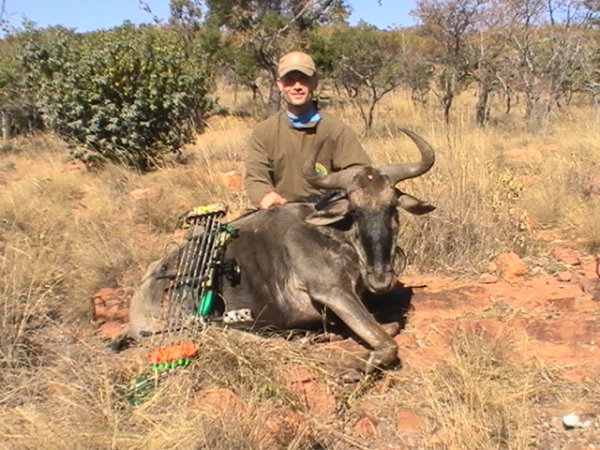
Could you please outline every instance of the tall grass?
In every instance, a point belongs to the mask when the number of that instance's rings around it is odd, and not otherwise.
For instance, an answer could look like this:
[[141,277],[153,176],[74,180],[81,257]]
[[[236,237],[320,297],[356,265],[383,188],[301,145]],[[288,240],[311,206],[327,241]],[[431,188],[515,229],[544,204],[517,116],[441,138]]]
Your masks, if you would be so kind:
[[[243,173],[244,143],[255,120],[216,116],[194,144],[185,149],[187,165],[170,165],[144,176],[112,165],[91,173],[66,163],[64,143],[43,134],[11,143],[11,151],[2,154],[0,169],[0,448],[236,448],[370,448],[368,443],[347,436],[347,424],[331,425],[306,418],[303,404],[286,387],[276,370],[282,362],[300,363],[322,374],[310,359],[281,342],[243,341],[217,329],[200,338],[205,348],[194,370],[184,370],[159,387],[154,398],[138,408],[123,401],[123,394],[144,356],[109,356],[91,321],[90,299],[99,287],[136,285],[149,262],[165,254],[167,248],[179,242],[177,217],[191,207],[219,200],[229,205],[232,218],[248,205],[242,191],[222,185],[223,172]],[[538,229],[554,228],[596,250],[600,247],[599,163],[600,159],[600,117],[581,105],[557,113],[546,127],[535,134],[518,127],[517,119],[496,114],[495,123],[482,130],[471,125],[471,98],[459,99],[452,124],[443,124],[435,105],[412,105],[407,95],[400,93],[383,101],[373,132],[362,141],[375,164],[416,159],[416,148],[398,127],[415,129],[436,148],[437,162],[430,173],[404,183],[399,188],[437,205],[437,210],[421,218],[404,214],[400,242],[410,256],[410,271],[479,272],[497,253],[512,250],[526,256],[540,250],[533,235]],[[384,400],[399,406],[409,395],[415,408],[434,419],[444,438],[436,444],[418,440],[417,448],[528,448],[528,433],[545,369],[516,361],[501,341],[490,336],[455,334],[451,355],[440,365],[402,382],[406,389],[393,389]],[[252,407],[243,415],[202,412],[194,399],[201,390],[211,386],[227,389]],[[305,419],[309,434],[292,427],[265,441],[264,425],[276,411],[291,410]],[[354,111],[342,105],[332,110],[352,126],[361,126]],[[148,198],[132,199],[132,190],[154,190]],[[335,379],[326,379],[334,391],[347,392]],[[352,398],[369,393],[362,388],[347,395]]]
[[467,329],[457,326],[450,336],[449,355],[440,363],[422,372],[408,385],[401,385],[398,399],[403,399],[403,404],[413,407],[431,419],[429,433],[432,448],[461,449],[467,448],[488,449],[528,449],[534,439],[527,425],[534,423],[537,417],[536,408],[544,396],[544,401],[556,401],[561,389],[555,370],[535,363],[525,361],[516,354],[508,328],[496,336],[477,329]]

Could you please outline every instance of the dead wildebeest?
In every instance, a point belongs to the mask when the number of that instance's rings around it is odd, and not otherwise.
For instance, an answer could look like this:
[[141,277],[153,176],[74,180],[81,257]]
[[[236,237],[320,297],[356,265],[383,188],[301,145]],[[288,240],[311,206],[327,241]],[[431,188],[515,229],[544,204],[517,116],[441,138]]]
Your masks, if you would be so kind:
[[[395,286],[398,274],[394,267],[398,251],[395,243],[399,233],[399,207],[413,214],[421,214],[434,210],[433,206],[398,190],[396,186],[400,181],[419,176],[427,172],[434,164],[435,156],[433,148],[416,133],[403,129],[418,147],[421,157],[419,162],[391,164],[380,167],[352,168],[326,175],[315,175],[314,169],[318,151],[304,164],[303,171],[306,180],[313,186],[331,192],[316,203],[290,203],[242,216],[229,223],[238,230],[238,237],[231,239],[226,248],[226,258],[235,261],[241,273],[235,283],[221,282],[221,312],[225,316],[231,312],[244,311],[251,328],[304,329],[322,325],[329,319],[343,324],[368,347],[361,357],[367,371],[392,366],[398,362],[397,344],[365,307],[361,296],[366,292],[385,293]],[[164,276],[173,270],[181,248],[151,266],[131,303],[129,334],[134,337],[161,331],[161,302],[168,283]]]

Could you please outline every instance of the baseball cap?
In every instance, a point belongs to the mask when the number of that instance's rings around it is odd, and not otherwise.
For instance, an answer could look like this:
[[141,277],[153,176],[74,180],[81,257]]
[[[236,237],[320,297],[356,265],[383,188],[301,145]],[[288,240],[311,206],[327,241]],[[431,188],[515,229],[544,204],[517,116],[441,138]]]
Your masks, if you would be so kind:
[[278,76],[282,77],[293,71],[299,71],[308,76],[311,77],[316,73],[316,67],[314,61],[311,56],[303,52],[298,51],[294,51],[288,53],[281,57],[278,64]]

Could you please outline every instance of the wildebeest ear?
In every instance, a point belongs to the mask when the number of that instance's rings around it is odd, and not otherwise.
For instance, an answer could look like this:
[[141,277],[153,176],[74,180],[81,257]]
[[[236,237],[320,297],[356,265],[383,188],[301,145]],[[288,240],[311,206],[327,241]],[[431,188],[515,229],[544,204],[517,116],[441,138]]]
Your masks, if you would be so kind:
[[416,215],[420,215],[428,213],[434,210],[436,207],[411,195],[404,193],[400,193],[397,202],[398,206],[408,212]]
[[305,221],[311,224],[319,226],[328,225],[332,224],[341,220],[344,218],[348,211],[349,203],[345,198],[337,201],[329,203],[321,209],[317,210],[306,217]]

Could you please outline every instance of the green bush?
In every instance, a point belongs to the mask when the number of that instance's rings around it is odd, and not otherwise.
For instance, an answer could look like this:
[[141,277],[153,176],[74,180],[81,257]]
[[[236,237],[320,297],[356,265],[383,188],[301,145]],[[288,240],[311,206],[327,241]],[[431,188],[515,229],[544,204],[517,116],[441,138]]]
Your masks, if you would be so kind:
[[148,26],[138,27],[128,24],[117,28],[88,34],[58,33],[55,38],[44,43],[29,41],[23,59],[30,88],[36,92],[36,100],[46,126],[74,145],[73,155],[90,166],[109,159],[144,171],[160,163],[168,153],[175,152],[192,139],[195,128],[212,104],[207,96],[211,81],[203,61],[186,57],[183,46],[175,34],[167,29]]

